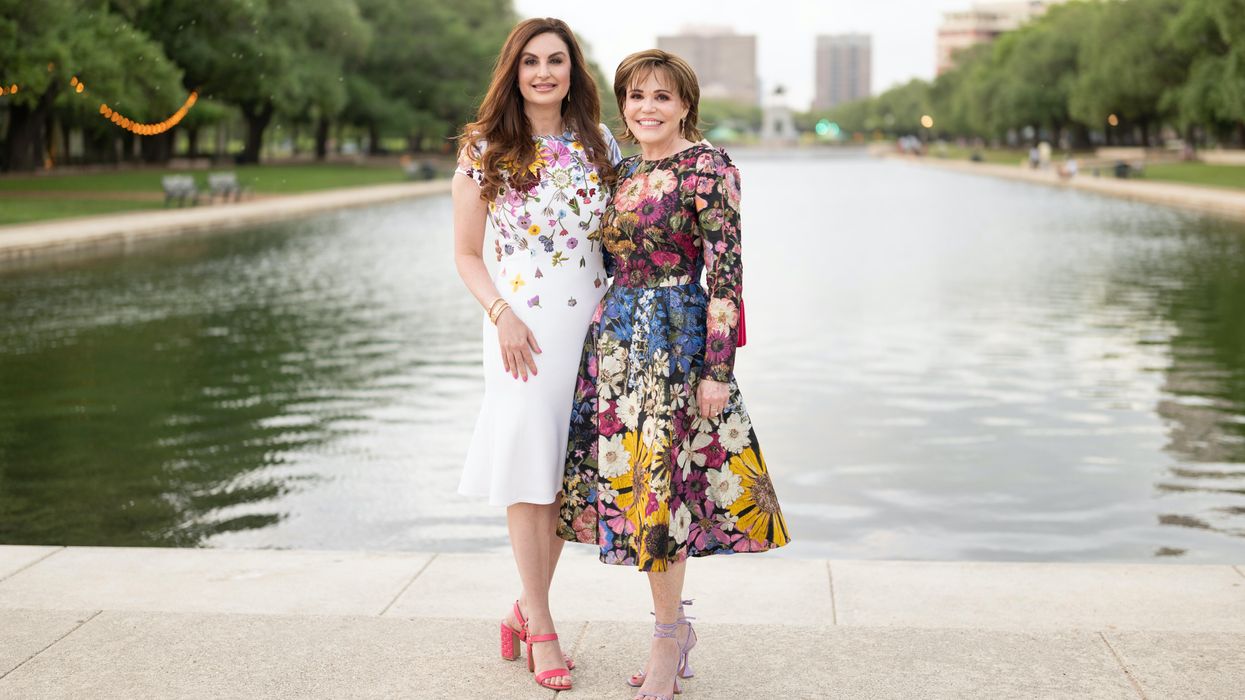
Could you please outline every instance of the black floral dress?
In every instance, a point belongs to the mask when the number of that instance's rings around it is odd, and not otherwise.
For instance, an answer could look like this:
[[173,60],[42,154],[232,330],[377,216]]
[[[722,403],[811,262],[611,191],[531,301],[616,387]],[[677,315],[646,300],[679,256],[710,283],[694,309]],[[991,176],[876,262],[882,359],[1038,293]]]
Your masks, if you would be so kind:
[[[790,539],[765,462],[732,373],[739,329],[739,301],[742,282],[738,171],[723,152],[706,144],[698,144],[664,159],[647,162],[636,155],[619,163],[619,182],[602,221],[601,234],[613,267],[614,282],[598,306],[586,340],[574,398],[558,534],[566,540],[597,544],[603,562],[659,572],[689,556],[762,551],[785,545]],[[695,391],[701,378],[730,384],[730,396],[724,412],[716,419],[700,419]],[[702,269],[707,270],[708,291],[699,282]]]

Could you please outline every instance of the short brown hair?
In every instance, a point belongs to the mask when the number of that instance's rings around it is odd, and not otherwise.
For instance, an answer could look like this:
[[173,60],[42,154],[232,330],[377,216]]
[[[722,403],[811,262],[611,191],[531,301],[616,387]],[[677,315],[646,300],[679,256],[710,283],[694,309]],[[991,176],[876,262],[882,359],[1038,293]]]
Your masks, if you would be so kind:
[[[658,49],[652,49],[634,53],[624,58],[617,67],[613,84],[620,115],[624,115],[624,107],[629,89],[654,72],[660,71],[673,83],[674,91],[689,109],[683,124],[681,136],[690,141],[700,141],[703,137],[698,127],[698,108],[700,89],[696,75],[690,64],[677,55]],[[623,116],[624,131],[621,138],[637,143]]]

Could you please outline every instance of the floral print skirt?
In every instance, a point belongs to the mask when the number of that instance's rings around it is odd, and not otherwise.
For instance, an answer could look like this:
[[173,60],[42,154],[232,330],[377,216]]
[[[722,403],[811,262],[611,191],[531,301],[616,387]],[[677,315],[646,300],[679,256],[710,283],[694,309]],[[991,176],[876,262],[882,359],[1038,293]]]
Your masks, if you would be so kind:
[[604,563],[635,566],[644,571],[661,571],[689,556],[764,551],[787,544],[789,536],[765,462],[734,379],[730,381],[730,398],[720,418],[700,419],[695,394],[705,355],[706,293],[699,284],[676,278],[667,286],[647,288],[611,287],[598,307],[587,337],[576,384],[558,533],[565,540],[597,544]]

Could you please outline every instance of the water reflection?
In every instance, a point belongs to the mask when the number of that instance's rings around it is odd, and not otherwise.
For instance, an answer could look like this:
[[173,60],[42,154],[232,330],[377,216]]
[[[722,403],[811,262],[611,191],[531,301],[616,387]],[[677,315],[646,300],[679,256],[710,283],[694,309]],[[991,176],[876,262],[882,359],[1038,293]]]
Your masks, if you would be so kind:
[[[744,172],[750,345],[741,353],[738,372],[796,539],[785,555],[877,558],[1237,561],[1245,525],[1245,230],[1144,205],[881,162],[738,156]],[[478,311],[453,274],[448,199],[433,199],[318,218],[309,222],[159,244],[123,255],[0,271],[0,542],[35,543],[469,550],[505,547],[502,513],[453,494],[481,392]]]

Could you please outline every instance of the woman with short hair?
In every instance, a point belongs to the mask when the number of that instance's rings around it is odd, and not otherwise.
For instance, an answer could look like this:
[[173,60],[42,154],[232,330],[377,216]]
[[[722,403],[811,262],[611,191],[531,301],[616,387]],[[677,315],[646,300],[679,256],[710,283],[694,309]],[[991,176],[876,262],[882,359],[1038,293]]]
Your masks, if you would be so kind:
[[[678,678],[693,675],[687,656],[697,637],[683,610],[682,591],[688,557],[762,551],[786,545],[788,534],[762,454],[732,372],[743,326],[739,172],[725,153],[702,141],[697,125],[699,90],[694,71],[682,58],[658,49],[626,57],[617,68],[613,89],[627,128],[623,136],[639,144],[641,153],[618,163],[618,182],[601,226],[604,247],[614,262],[613,283],[595,312],[579,369],[558,532],[567,540],[595,544],[604,563],[634,566],[648,573],[656,620],[648,665],[628,682],[640,688],[637,697],[668,698],[679,691]],[[699,284],[702,270],[707,273],[707,289]]]

